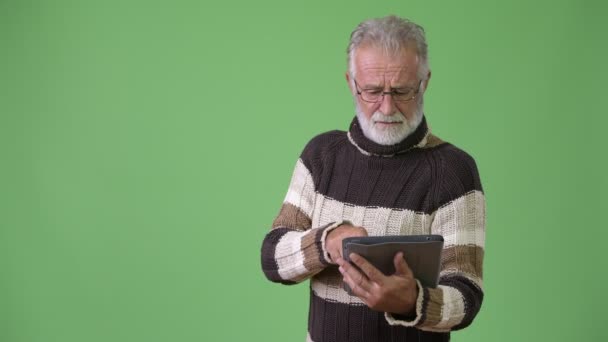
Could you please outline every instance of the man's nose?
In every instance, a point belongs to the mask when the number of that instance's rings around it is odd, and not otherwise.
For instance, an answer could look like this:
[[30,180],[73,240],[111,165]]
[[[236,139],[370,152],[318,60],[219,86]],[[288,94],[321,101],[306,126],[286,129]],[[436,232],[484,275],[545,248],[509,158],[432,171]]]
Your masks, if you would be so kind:
[[396,113],[397,109],[395,105],[395,101],[393,99],[392,94],[388,93],[389,94],[385,93],[382,99],[380,109],[379,109],[382,114],[387,115],[392,115]]

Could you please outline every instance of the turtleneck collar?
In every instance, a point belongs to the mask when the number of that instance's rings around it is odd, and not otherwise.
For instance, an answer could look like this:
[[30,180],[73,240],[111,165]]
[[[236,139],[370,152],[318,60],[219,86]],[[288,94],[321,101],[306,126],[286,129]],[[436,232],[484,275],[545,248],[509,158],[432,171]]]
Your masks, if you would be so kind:
[[348,134],[349,141],[363,153],[363,154],[377,156],[390,157],[407,151],[415,147],[420,147],[426,145],[426,137],[430,132],[424,116],[417,128],[404,139],[398,143],[393,145],[383,145],[375,143],[366,137],[363,132],[356,116],[355,116],[351,122]]

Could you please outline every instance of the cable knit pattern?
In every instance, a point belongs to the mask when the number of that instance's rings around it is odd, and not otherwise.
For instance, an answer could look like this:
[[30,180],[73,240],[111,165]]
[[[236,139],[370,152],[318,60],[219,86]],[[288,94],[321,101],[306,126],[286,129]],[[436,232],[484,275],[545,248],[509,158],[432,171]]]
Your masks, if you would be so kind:
[[[332,131],[318,135],[307,144],[298,160],[282,207],[262,245],[262,269],[269,280],[285,284],[295,284],[310,278],[310,307],[307,340],[316,342],[339,341],[448,341],[452,330],[462,329],[472,323],[483,301],[482,275],[485,235],[485,200],[475,161],[467,153],[431,134],[425,118],[415,131],[398,144],[388,146],[376,144],[365,137],[355,117],[348,132]],[[371,310],[358,298],[344,291],[341,276],[336,266],[330,264],[325,245],[326,234],[344,222],[364,227],[370,236],[393,235],[438,234],[445,238],[438,288],[419,287],[416,316],[407,318]]]

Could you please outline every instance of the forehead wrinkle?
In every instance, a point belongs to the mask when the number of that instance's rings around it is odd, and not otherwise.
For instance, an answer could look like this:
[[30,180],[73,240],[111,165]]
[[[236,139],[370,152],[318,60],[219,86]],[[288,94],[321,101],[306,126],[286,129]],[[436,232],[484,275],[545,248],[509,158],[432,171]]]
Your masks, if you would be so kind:
[[370,63],[372,64],[361,68],[362,73],[357,73],[362,76],[361,81],[367,86],[387,85],[385,84],[402,86],[406,84],[409,79],[408,74],[409,66],[405,65],[390,67],[387,65],[382,65],[378,66],[377,64]]
[[[407,65],[390,66],[387,64],[370,62],[372,63],[362,63],[361,67],[359,68],[363,71],[378,71],[391,72],[405,70],[409,69],[409,66]],[[379,65],[379,64],[383,64],[384,65]]]
[[416,71],[416,64],[417,59],[412,60],[412,56],[406,56],[405,54],[389,55],[382,53],[374,53],[374,50],[364,49],[355,55],[354,62],[355,71],[360,85],[368,87],[387,86],[396,88],[408,85],[409,80],[417,78]]

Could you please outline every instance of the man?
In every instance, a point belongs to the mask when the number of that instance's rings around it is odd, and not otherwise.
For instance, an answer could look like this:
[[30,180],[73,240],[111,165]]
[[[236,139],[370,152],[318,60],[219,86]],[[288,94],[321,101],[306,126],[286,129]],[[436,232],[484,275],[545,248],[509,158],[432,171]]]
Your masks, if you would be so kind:
[[[262,268],[268,279],[285,284],[294,284],[310,278],[310,306],[307,341],[449,341],[451,331],[468,327],[479,311],[482,300],[482,265],[485,235],[485,201],[475,162],[468,154],[430,133],[423,111],[423,97],[431,78],[423,28],[410,21],[393,16],[362,22],[352,33],[347,52],[349,69],[345,76],[355,101],[356,113],[347,132],[333,131],[317,135],[305,147],[296,165],[283,206],[262,244]],[[445,238],[438,288],[423,287],[410,270],[401,253],[394,256],[395,274],[385,276],[360,256],[350,255],[352,264],[341,256],[342,239],[355,236],[411,235],[438,234]],[[345,281],[354,291],[351,296],[342,288]]]

